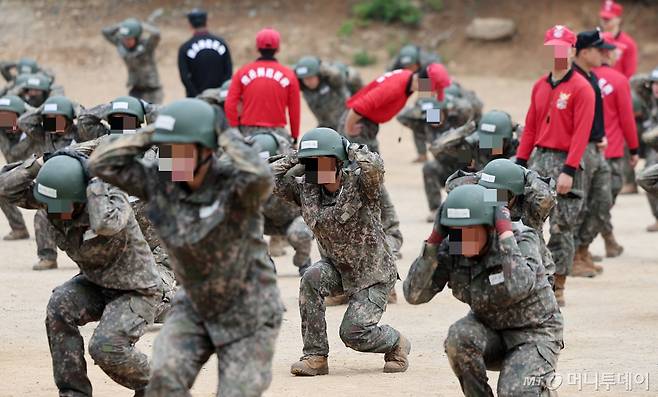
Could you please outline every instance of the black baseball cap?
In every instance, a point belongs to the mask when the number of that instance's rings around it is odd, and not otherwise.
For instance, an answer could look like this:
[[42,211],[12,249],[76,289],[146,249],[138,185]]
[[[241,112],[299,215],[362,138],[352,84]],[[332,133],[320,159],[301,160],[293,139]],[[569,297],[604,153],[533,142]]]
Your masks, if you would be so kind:
[[186,14],[189,22],[192,26],[196,28],[201,27],[206,25],[207,19],[207,12],[204,10],[199,8],[195,8]]
[[617,48],[613,45],[605,42],[602,37],[599,29],[584,31],[577,34],[576,49],[579,50],[589,48],[608,49],[612,49]]

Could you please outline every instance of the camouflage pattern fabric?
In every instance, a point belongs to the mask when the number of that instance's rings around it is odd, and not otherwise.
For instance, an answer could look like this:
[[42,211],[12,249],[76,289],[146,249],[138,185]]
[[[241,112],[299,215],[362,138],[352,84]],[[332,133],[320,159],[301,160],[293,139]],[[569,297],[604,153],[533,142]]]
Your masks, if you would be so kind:
[[23,217],[20,211],[16,206],[11,204],[4,199],[0,199],[0,208],[6,217],[10,227],[12,231],[22,231],[27,230]]
[[[553,208],[549,217],[550,229],[550,236],[547,246],[550,251],[555,262],[557,275],[567,275],[571,270],[575,253],[575,233],[578,227],[574,221],[578,217],[584,203],[583,170],[577,170],[574,178],[572,190],[568,193],[557,195],[557,203]],[[550,177],[557,180],[568,153],[541,148],[537,148],[530,160],[529,168],[544,177]]]
[[583,175],[585,198],[583,205],[582,210],[577,219],[577,226],[575,236],[575,247],[589,245],[600,231],[604,224],[612,206],[611,179],[611,170],[602,153],[597,147],[595,143],[589,143],[582,158],[585,163]]
[[46,132],[43,127],[43,117],[41,113],[43,110],[43,105],[33,111],[24,113],[18,120],[18,128],[28,136],[40,150],[34,154],[40,155],[44,153],[53,153],[58,150],[81,140],[78,137],[77,126],[73,123],[64,133],[54,133]]
[[434,160],[429,160],[424,163],[422,171],[425,192],[429,208],[432,211],[438,209],[442,201],[442,197],[441,190],[449,176],[456,170],[459,169],[459,165],[457,161],[450,161],[446,159],[442,161]]
[[57,261],[57,245],[52,224],[49,222],[47,213],[45,209],[40,209],[35,212],[34,219],[35,239],[37,247],[37,255],[40,260]]
[[147,34],[139,38],[135,48],[129,50],[123,46],[119,33],[119,25],[110,26],[103,29],[102,33],[106,40],[116,47],[119,55],[123,60],[127,67],[128,71],[128,81],[126,85],[129,89],[129,95],[146,101],[150,103],[158,104],[162,102],[163,96],[157,66],[155,59],[155,50],[160,41],[160,32],[155,26],[142,22],[142,28]]
[[386,237],[386,241],[391,250],[394,255],[400,252],[404,240],[400,227],[400,222],[390,196],[385,186],[382,186],[380,207],[381,209],[381,222]]
[[[426,303],[448,285],[455,297],[471,307],[467,316],[453,324],[448,331],[445,347],[451,366],[458,378],[466,396],[494,396],[488,384],[486,370],[499,370],[498,395],[545,395],[548,380],[555,370],[559,352],[563,345],[563,320],[541,260],[539,236],[536,231],[518,222],[513,222],[514,238],[499,239],[495,233],[490,234],[491,244],[489,250],[477,259],[448,254],[449,237],[438,246],[425,244],[422,253],[414,262],[404,283],[405,298],[412,304]],[[538,376],[536,384],[528,384],[525,376]]]
[[658,153],[653,150],[649,150],[647,154],[647,159],[645,168],[637,175],[637,183],[647,191],[647,196],[652,213],[655,219],[658,221],[658,184],[656,184],[657,169],[656,165],[658,164]]
[[347,138],[350,142],[367,145],[368,149],[372,152],[379,153],[379,143],[377,139],[377,135],[379,130],[379,125],[366,118],[362,118],[357,122],[361,127],[361,133],[357,136],[349,136],[345,131],[345,121],[349,112],[348,108],[340,118],[339,127],[336,131]]
[[624,181],[624,173],[626,170],[628,164],[628,160],[625,156],[621,158],[607,159],[608,166],[610,169],[611,174],[610,174],[611,206],[609,210],[602,213],[602,223],[599,227],[600,234],[608,234],[613,232],[613,227],[611,221],[611,212],[612,206],[616,203],[616,199],[623,187]]
[[340,119],[345,110],[345,102],[349,98],[350,94],[347,84],[346,76],[337,66],[324,63],[320,65],[320,70],[318,76],[320,80],[318,87],[313,90],[306,87],[300,79],[300,86],[304,99],[317,120],[318,127],[325,127],[337,130],[338,128]]

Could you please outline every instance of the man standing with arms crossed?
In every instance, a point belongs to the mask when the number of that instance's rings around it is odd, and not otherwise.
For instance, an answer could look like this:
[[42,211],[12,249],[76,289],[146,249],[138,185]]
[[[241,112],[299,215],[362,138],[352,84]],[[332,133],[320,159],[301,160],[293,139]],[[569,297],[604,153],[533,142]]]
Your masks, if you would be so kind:
[[[256,39],[256,46],[261,56],[257,60],[242,67],[233,77],[225,104],[225,112],[231,127],[238,127],[244,136],[249,136],[264,132],[274,133],[283,137],[295,144],[299,135],[300,117],[300,93],[298,80],[294,72],[278,62],[274,56],[279,49],[280,35],[275,29],[265,28],[258,33]],[[290,134],[285,131],[287,107],[290,127]],[[239,102],[242,110],[237,111]]]
[[533,149],[537,148],[530,164],[532,169],[541,175],[553,177],[557,182],[558,201],[550,216],[550,229],[551,235],[548,247],[556,261],[555,293],[559,304],[564,305],[564,289],[567,275],[571,268],[574,255],[574,219],[581,209],[583,197],[581,181],[580,161],[588,141],[594,115],[594,93],[586,80],[571,69],[570,60],[576,40],[574,33],[564,26],[557,25],[547,31],[545,35],[544,45],[553,47],[554,63],[551,73],[540,78],[533,87],[530,106],[527,113],[525,127],[517,154],[517,162],[521,165],[526,165]]

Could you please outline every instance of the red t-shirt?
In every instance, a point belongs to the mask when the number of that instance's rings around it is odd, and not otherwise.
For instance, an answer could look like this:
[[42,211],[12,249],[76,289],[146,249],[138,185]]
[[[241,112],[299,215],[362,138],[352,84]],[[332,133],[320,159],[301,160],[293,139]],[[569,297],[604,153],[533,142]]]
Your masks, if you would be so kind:
[[619,58],[614,66],[614,69],[619,71],[629,79],[636,73],[638,61],[638,51],[636,43],[632,37],[624,32],[620,32],[615,38],[615,42],[620,44],[616,50],[620,52]]
[[623,157],[624,151],[624,144],[627,144],[632,153],[636,153],[639,145],[632,104],[631,91],[629,81],[625,75],[609,66],[605,65],[594,69],[595,74],[599,77],[599,85],[602,94],[604,107],[605,131],[608,143],[605,153],[605,158],[618,158]]
[[526,162],[536,146],[562,151],[568,153],[564,166],[563,171],[572,175],[577,170],[582,156],[588,143],[594,117],[595,105],[594,89],[586,79],[572,69],[555,86],[551,83],[549,75],[544,75],[534,84],[531,97],[531,102],[526,117],[525,126],[517,153],[517,158]]
[[[290,124],[291,136],[295,139],[299,137],[300,117],[300,93],[298,79],[293,71],[274,60],[258,60],[242,67],[233,77],[225,103],[225,113],[229,123],[233,127],[241,126],[285,127],[287,123],[285,111],[287,107]],[[242,105],[240,114],[238,110],[238,102]]]
[[378,124],[386,122],[392,119],[405,105],[410,94],[407,89],[411,76],[413,72],[403,69],[399,69],[385,73],[360,90],[346,101],[346,107],[352,109],[360,115]]

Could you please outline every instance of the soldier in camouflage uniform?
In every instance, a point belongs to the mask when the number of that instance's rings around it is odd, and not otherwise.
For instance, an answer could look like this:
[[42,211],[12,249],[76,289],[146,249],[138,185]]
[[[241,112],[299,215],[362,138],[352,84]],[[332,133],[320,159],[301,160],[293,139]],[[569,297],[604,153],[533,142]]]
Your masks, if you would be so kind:
[[466,396],[494,396],[488,383],[487,370],[500,371],[497,388],[497,396],[549,396],[560,350],[563,346],[563,319],[543,266],[540,251],[540,239],[536,231],[518,222],[511,222],[509,210],[491,203],[486,196],[487,189],[478,185],[467,184],[456,188],[449,193],[436,221],[431,235],[425,243],[421,254],[414,262],[404,283],[405,297],[410,304],[420,304],[428,302],[448,285],[455,297],[471,307],[468,314],[450,326],[444,346],[451,366]]
[[[283,312],[273,264],[268,255],[263,237],[263,220],[260,209],[272,189],[272,174],[256,152],[235,130],[228,130],[217,139],[215,113],[210,105],[198,99],[183,99],[162,107],[154,124],[141,133],[119,137],[100,145],[91,157],[90,168],[94,174],[146,202],[148,216],[169,253],[172,266],[181,287],[174,299],[173,308],[154,344],[151,377],[146,395],[167,397],[186,396],[202,366],[212,354],[217,354],[219,362],[219,396],[260,396],[271,382],[271,362]],[[159,164],[138,159],[153,144],[159,145]],[[175,159],[186,158],[185,162],[173,162],[171,156]]]
[[[34,153],[39,151],[34,146],[34,142],[18,129],[17,118],[28,110],[29,105],[26,105],[22,99],[13,95],[0,98],[0,149],[7,163],[11,163],[24,160]],[[7,218],[11,230],[9,234],[2,238],[7,241],[25,239],[29,238],[29,234],[22,215],[19,209],[14,205],[0,198],[0,208]]]
[[[312,233],[301,216],[301,210],[299,206],[272,195],[263,206],[264,224],[264,234],[270,236],[269,250],[272,257],[285,256],[285,243],[289,243],[294,249],[293,263],[297,268],[301,277],[311,264],[310,254],[314,237]],[[273,162],[290,151],[290,146],[288,141],[273,134],[263,134],[253,135],[251,139],[259,151],[259,155],[265,160]]]
[[[116,47],[118,52],[128,68],[128,79],[127,86],[129,90],[128,95],[156,104],[162,103],[163,93],[155,60],[155,50],[160,41],[160,30],[148,23],[139,21],[133,18],[128,18],[119,24],[107,27],[102,30],[103,37]],[[142,36],[144,32],[148,33],[147,37]]]
[[64,90],[61,86],[54,84],[54,77],[40,73],[36,74],[22,74],[18,76],[12,86],[0,91],[1,95],[7,94],[20,96],[26,103],[35,108],[40,106],[51,96],[64,96]]
[[[43,104],[33,111],[27,112],[18,119],[18,126],[32,142],[41,149],[35,154],[51,153],[75,143],[78,139],[78,127],[74,122],[82,109],[79,105],[74,104],[70,99],[62,96],[54,96],[47,99]],[[48,270],[57,268],[57,251],[52,228],[47,219],[47,214],[45,210],[38,210],[35,216],[35,235],[37,246],[38,263],[33,266],[33,270]],[[56,125],[62,123],[65,125]]]
[[413,71],[417,71],[428,66],[430,63],[441,63],[441,59],[438,54],[429,52],[413,44],[407,44],[401,48],[397,56],[392,61],[386,71],[392,71],[398,69],[408,69]]
[[349,305],[340,328],[340,336],[345,345],[357,351],[385,354],[384,372],[404,372],[408,367],[408,355],[411,343],[393,327],[377,325],[386,308],[387,297],[397,278],[397,272],[392,252],[387,243],[380,218],[380,199],[384,170],[382,159],[361,144],[350,144],[335,131],[327,128],[317,128],[305,134],[300,142],[300,152],[290,154],[272,164],[276,183],[273,194],[301,206],[302,216],[317,238],[322,258],[308,269],[301,280],[299,302],[302,323],[303,355],[299,362],[293,364],[290,372],[295,375],[310,376],[328,374],[327,358],[329,351],[326,330],[324,297],[345,292],[349,298]]
[[[439,101],[431,97],[421,97],[412,105],[408,105],[395,117],[401,124],[412,131],[414,143],[419,157],[412,162],[417,163],[424,163],[427,159],[427,145],[434,141],[438,135],[446,130],[447,123],[440,122],[445,119],[445,101]],[[431,119],[432,117],[436,118],[436,113],[440,113],[438,119]]]
[[447,178],[459,169],[474,171],[480,170],[483,166],[493,159],[498,158],[511,158],[515,153],[519,142],[513,133],[520,131],[518,124],[512,122],[511,117],[505,111],[493,110],[484,114],[476,128],[473,121],[439,135],[429,148],[435,159],[425,163],[423,167],[423,179],[430,212],[427,218],[427,222],[433,222],[436,217],[436,212],[441,202],[441,188],[445,185]]
[[[643,100],[646,105],[647,112],[643,126],[643,133],[641,141],[645,143],[645,170],[642,171],[641,178],[638,174],[638,183],[645,183],[644,179],[646,178],[647,171],[652,166],[658,162],[658,68],[656,68],[644,79],[643,90],[640,90]],[[652,213],[656,221],[648,226],[646,230],[650,232],[658,232],[658,197],[654,194],[648,194],[647,196]]]
[[145,332],[146,328],[165,307],[163,281],[131,210],[127,195],[118,189],[95,178],[89,181],[84,163],[90,148],[80,147],[77,151],[66,149],[57,152],[45,161],[34,156],[22,163],[13,163],[0,174],[0,197],[24,208],[48,210],[48,221],[52,227],[54,240],[80,268],[80,273],[54,290],[47,307],[46,328],[52,357],[54,377],[61,396],[92,396],[92,386],[87,376],[83,340],[78,327],[93,321],[100,321],[89,342],[89,354],[97,365],[116,382],[136,391],[135,396],[142,396],[148,382],[149,365],[147,356],[136,349],[135,344]]
[[51,71],[41,68],[34,59],[24,58],[16,62],[0,62],[0,73],[7,82],[8,83],[4,88],[0,89],[0,96],[12,90],[12,94],[16,94],[15,89],[14,89],[17,85],[17,80],[19,76],[23,76],[37,74],[48,77],[51,81],[54,80],[54,75]]
[[334,129],[338,129],[338,125],[341,117],[346,108],[345,105],[346,100],[351,96],[347,83],[347,77],[346,69],[341,69],[339,65],[321,62],[318,58],[311,56],[306,56],[301,58],[295,66],[295,73],[299,81],[300,89],[307,104],[316,118],[318,123],[318,127],[325,127]]

